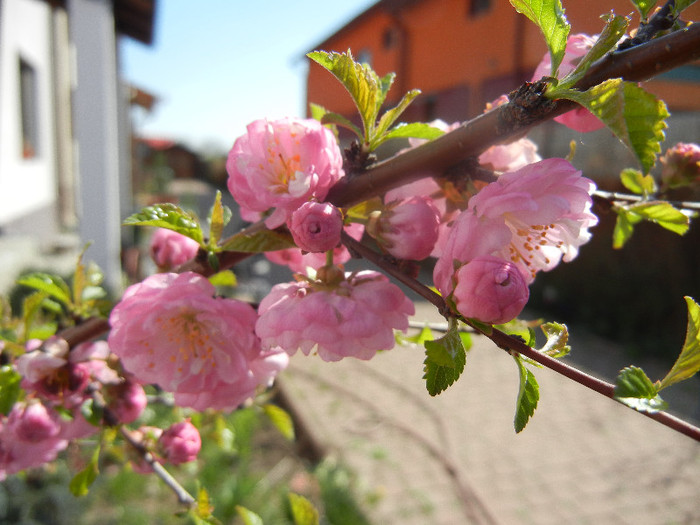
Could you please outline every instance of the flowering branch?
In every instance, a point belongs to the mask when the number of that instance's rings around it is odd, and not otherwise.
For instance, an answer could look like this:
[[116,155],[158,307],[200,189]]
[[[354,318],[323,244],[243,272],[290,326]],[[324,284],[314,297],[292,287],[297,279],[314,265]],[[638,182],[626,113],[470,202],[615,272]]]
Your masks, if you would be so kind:
[[[499,347],[508,352],[522,355],[610,399],[615,399],[615,385],[596,378],[532,348],[516,337],[494,328],[489,331],[467,319],[459,317],[462,321],[490,339]],[[431,289],[401,271],[384,257],[368,247],[344,234],[341,241],[349,248],[407,286],[422,297],[437,307],[441,314],[447,317],[456,317],[442,297]],[[700,429],[666,412],[641,412],[646,416],[695,440],[700,442]]]
[[[571,110],[577,104],[565,100],[549,101],[543,97],[544,84],[525,84],[524,89],[517,91],[509,103],[502,105],[467,122],[443,136],[371,166],[362,175],[344,179],[335,184],[328,194],[328,200],[337,206],[352,206],[396,187],[429,175],[440,176],[449,168],[470,157],[475,157],[494,144],[509,142],[524,135],[535,125]],[[624,51],[612,53],[592,65],[584,77],[576,84],[575,89],[584,90],[608,79],[620,77],[630,81],[643,81],[683,64],[700,58],[700,23],[694,23],[686,28]]]

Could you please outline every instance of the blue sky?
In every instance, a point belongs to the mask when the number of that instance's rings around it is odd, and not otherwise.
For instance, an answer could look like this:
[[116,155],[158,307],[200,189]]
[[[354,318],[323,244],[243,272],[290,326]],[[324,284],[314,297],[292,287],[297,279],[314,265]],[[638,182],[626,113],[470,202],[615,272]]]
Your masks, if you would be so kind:
[[157,96],[160,101],[151,114],[135,114],[134,124],[138,133],[182,141],[193,147],[216,146],[226,150],[240,134],[244,134],[246,124],[258,118],[303,115],[306,66],[302,57],[309,50],[378,0],[305,0],[290,1],[272,0],[206,0],[198,3],[185,0],[158,0],[156,13],[154,42],[150,47],[126,38],[121,42],[121,68],[126,81]]

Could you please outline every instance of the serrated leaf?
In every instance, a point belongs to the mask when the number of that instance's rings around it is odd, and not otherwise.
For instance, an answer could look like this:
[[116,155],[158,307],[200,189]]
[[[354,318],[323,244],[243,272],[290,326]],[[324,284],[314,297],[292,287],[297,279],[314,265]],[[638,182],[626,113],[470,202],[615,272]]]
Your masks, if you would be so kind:
[[613,208],[617,215],[616,221],[613,233],[613,248],[618,249],[622,248],[626,242],[630,239],[634,229],[634,225],[641,221],[641,218],[627,212],[625,208],[617,206]]
[[289,413],[277,405],[270,404],[266,404],[262,406],[264,412],[272,423],[288,441],[293,441],[295,438],[295,433],[293,420]]
[[349,49],[346,53],[315,51],[307,54],[308,57],[326,69],[338,79],[351,96],[360,114],[364,129],[364,142],[369,143],[380,108],[393,81],[393,73],[381,78],[367,65],[355,62]]
[[203,241],[203,234],[198,221],[195,216],[185,211],[175,204],[169,203],[163,203],[145,207],[141,211],[130,216],[123,221],[123,225],[134,225],[159,227],[169,229],[191,238],[196,241],[201,245]]
[[426,123],[414,122],[416,123],[402,123],[393,128],[382,137],[382,142],[393,139],[404,138],[415,138],[429,140],[433,140],[445,134],[445,132]]
[[69,483],[69,488],[72,494],[76,497],[81,497],[87,495],[89,491],[89,488],[95,480],[99,472],[98,464],[100,451],[100,446],[97,446],[94,451],[92,456],[86,467],[75,475]]
[[370,140],[370,150],[374,149],[380,144],[387,140],[385,136],[390,128],[391,128],[398,118],[418,95],[421,93],[419,89],[414,89],[405,94],[400,101],[395,107],[388,110],[384,113],[377,124],[375,131]]
[[333,112],[326,112],[320,120],[321,123],[325,125],[335,125],[343,127],[349,130],[357,136],[361,140],[363,140],[363,132],[353,123],[345,117],[337,113]]
[[242,506],[236,505],[235,509],[238,515],[243,521],[243,525],[263,525],[263,521],[261,517],[257,514]]
[[8,414],[19,397],[21,390],[20,384],[22,379],[21,375],[15,371],[11,365],[3,365],[0,369],[0,412],[4,415]]
[[691,297],[687,296],[685,298],[688,310],[688,318],[686,335],[683,347],[679,356],[671,369],[668,373],[661,381],[657,383],[658,391],[662,389],[689,378],[696,374],[700,369],[700,306]]
[[202,487],[200,487],[197,494],[196,505],[194,509],[197,517],[204,520],[208,520],[212,517],[213,507],[208,493],[206,489]]
[[665,120],[669,115],[665,103],[635,84],[618,78],[608,80],[583,92],[572,90],[556,90],[554,98],[562,98],[574,101],[586,108],[604,123],[635,155],[641,164],[644,173],[648,173],[655,164],[657,155],[661,149],[660,143],[665,139],[664,130],[667,126]]
[[319,525],[319,514],[317,510],[311,502],[303,496],[290,492],[288,496],[292,515],[295,525]]
[[623,185],[630,191],[636,194],[643,195],[649,195],[654,193],[657,191],[657,187],[653,177],[650,174],[644,175],[638,170],[628,168],[623,170],[620,175],[620,179]]
[[575,69],[558,82],[553,91],[569,88],[576,84],[585,74],[591,65],[615,47],[617,43],[625,34],[630,22],[629,18],[612,14],[605,15],[606,24],[593,46],[579,62]]
[[614,398],[624,404],[638,411],[652,413],[666,409],[668,405],[658,394],[658,390],[641,368],[630,366],[621,370],[616,379],[614,393]]
[[223,229],[230,220],[232,216],[232,213],[230,209],[222,204],[222,196],[221,192],[217,190],[214,203],[208,217],[210,231],[209,240],[209,245],[210,249],[214,249],[218,244],[223,232]]
[[658,0],[630,0],[638,10],[642,19],[646,20],[648,15],[651,10],[656,4]]
[[424,326],[419,333],[412,336],[404,336],[397,332],[397,336],[401,337],[401,340],[419,345],[424,346],[426,341],[432,341],[434,337],[432,330],[428,326]]
[[515,319],[505,324],[497,325],[494,327],[509,335],[513,335],[519,338],[528,346],[533,347],[535,344],[535,338],[536,338],[534,330],[524,322],[517,319]]
[[550,322],[542,325],[541,328],[547,339],[547,341],[540,351],[541,352],[553,358],[558,358],[563,357],[569,354],[571,350],[570,346],[567,344],[569,336],[568,329],[566,325],[554,322]]
[[271,230],[264,230],[251,234],[239,233],[229,238],[222,246],[222,250],[227,251],[233,251],[251,253],[257,253],[292,248],[296,246],[293,241],[291,235]]
[[233,271],[229,270],[225,270],[217,273],[208,277],[210,283],[215,286],[228,286],[233,287],[237,286],[237,279]]
[[539,400],[539,387],[534,375],[530,370],[526,368],[520,356],[516,354],[513,356],[518,366],[520,379],[519,388],[516,404],[516,411],[514,419],[514,424],[515,432],[518,433],[523,430],[534,413]]
[[430,395],[434,396],[445,390],[457,380],[463,371],[466,363],[466,352],[463,346],[462,340],[455,325],[442,337],[433,341],[426,341],[424,345],[426,349],[426,357],[424,361],[424,378],[426,382],[426,387]]
[[627,212],[635,215],[646,221],[652,222],[668,230],[681,235],[685,234],[689,228],[690,222],[689,217],[684,214],[668,202],[658,201],[649,201],[632,204],[627,207]]
[[61,277],[41,272],[36,272],[22,276],[17,280],[17,284],[23,285],[45,293],[68,306],[72,305],[70,289],[66,283]]
[[570,27],[567,20],[560,0],[509,0],[517,12],[525,15],[538,26],[543,35],[551,57],[551,76],[556,77],[559,66],[564,56]]

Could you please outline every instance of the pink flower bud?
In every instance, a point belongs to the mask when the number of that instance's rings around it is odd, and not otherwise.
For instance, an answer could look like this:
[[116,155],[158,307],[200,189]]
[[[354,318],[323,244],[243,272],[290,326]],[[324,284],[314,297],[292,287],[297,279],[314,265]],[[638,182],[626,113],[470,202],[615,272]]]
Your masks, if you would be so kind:
[[523,309],[529,298],[529,291],[525,279],[516,265],[494,256],[481,256],[474,259],[460,268],[456,274],[456,284],[453,294],[457,309],[464,317],[477,319],[483,322],[497,324],[505,323],[515,318]]
[[343,223],[342,214],[336,207],[329,203],[307,202],[302,205],[292,214],[289,226],[294,240],[298,247],[307,252],[325,252],[333,249],[339,244]]
[[400,259],[419,260],[427,258],[431,253],[437,240],[440,221],[440,213],[428,197],[415,196],[396,203],[389,203],[376,222],[370,222],[367,230],[378,242],[382,247],[392,255]]
[[156,230],[151,239],[150,248],[150,256],[160,269],[167,271],[192,259],[196,254],[199,248],[199,243],[192,239],[174,231],[164,228],[160,228]]
[[161,435],[158,441],[158,446],[166,460],[173,464],[178,464],[193,461],[196,459],[201,447],[201,440],[199,432],[195,426],[191,424],[188,419],[182,422],[174,424]]
[[121,423],[130,423],[134,421],[141,415],[147,404],[147,400],[145,392],[142,386],[134,382],[126,380],[124,383],[106,388],[106,395],[110,409]]
[[60,431],[60,425],[57,414],[48,410],[44,405],[38,402],[32,402],[23,407],[19,404],[14,407],[8,419],[8,426],[14,433],[17,438],[25,442],[34,443],[44,441],[57,436]]
[[700,183],[700,146],[692,143],[678,143],[667,150],[660,160],[663,166],[661,177],[664,185],[670,188],[675,188],[689,185],[695,183]]

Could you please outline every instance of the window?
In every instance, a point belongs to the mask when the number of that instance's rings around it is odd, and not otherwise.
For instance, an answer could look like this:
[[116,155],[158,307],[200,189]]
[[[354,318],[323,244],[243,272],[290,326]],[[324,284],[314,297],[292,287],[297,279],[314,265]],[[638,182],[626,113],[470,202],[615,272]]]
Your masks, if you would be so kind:
[[26,61],[20,58],[19,63],[20,101],[22,149],[22,158],[29,159],[37,157],[39,152],[39,122],[38,99],[37,78],[36,70]]
[[486,12],[490,9],[491,5],[491,0],[469,0],[469,16],[477,16],[482,14]]

